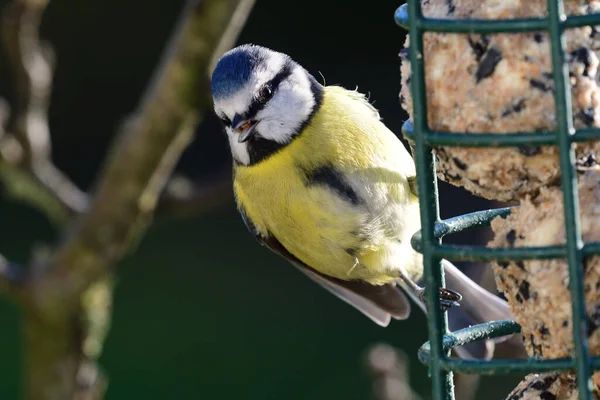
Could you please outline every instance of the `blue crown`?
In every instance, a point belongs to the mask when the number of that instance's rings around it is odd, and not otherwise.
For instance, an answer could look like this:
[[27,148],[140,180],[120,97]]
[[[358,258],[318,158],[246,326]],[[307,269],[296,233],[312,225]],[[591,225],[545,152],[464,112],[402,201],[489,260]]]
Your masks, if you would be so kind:
[[226,52],[217,63],[212,75],[212,94],[214,98],[222,98],[227,97],[233,94],[243,87],[249,80],[253,72],[261,63],[265,62],[267,49],[254,45],[243,45]]

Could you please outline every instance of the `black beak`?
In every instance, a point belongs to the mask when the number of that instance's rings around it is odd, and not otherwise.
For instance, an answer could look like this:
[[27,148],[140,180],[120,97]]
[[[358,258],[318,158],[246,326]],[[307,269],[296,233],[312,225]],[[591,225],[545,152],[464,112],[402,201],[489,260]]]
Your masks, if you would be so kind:
[[235,114],[231,123],[232,128],[235,130],[244,122],[244,118],[240,115],[239,114]]

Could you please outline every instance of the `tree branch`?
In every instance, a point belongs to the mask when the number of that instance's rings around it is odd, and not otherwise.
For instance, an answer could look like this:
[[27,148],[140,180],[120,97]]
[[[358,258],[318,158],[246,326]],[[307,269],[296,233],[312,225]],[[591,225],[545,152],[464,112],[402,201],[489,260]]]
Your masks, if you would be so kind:
[[54,67],[52,52],[49,45],[41,43],[38,33],[40,22],[49,0],[14,0],[3,9],[2,24],[2,36],[4,48],[12,71],[15,90],[15,97],[9,127],[10,136],[5,135],[0,145],[0,175],[10,194],[41,209],[55,222],[63,222],[70,214],[82,212],[87,206],[87,196],[76,187],[51,161],[51,144],[47,113]]
[[20,152],[20,145],[13,143],[9,144],[0,142],[0,177],[5,189],[10,196],[26,203],[44,213],[54,225],[60,226],[67,222],[69,216],[84,209],[83,203],[76,202],[77,206],[63,200],[75,197],[69,196],[70,190],[64,190],[72,185],[64,183],[63,189],[55,189],[52,185],[58,185],[62,182],[69,182],[62,179],[62,175],[50,164],[45,167],[41,167],[36,173],[38,176],[12,162],[9,154],[13,152]]
[[[149,90],[142,101],[141,105],[116,142],[107,165],[100,178],[90,210],[81,219],[56,256],[47,282],[57,290],[51,289],[49,299],[75,298],[104,273],[121,256],[131,237],[139,228],[147,223],[156,205],[157,199],[177,160],[191,139],[198,119],[210,108],[209,86],[208,77],[214,56],[214,49],[226,42],[232,44],[236,36],[226,36],[232,31],[227,25],[239,15],[239,9],[249,11],[252,0],[202,0],[189,3],[178,26],[173,40]],[[82,255],[87,256],[84,264],[78,262]],[[68,281],[61,278],[69,275]]]
[[233,200],[232,185],[232,173],[229,168],[213,177],[205,180],[199,183],[194,182],[190,179],[183,176],[174,176],[168,183],[157,207],[157,215],[179,216],[183,215],[196,214],[206,211],[224,202]]
[[[73,377],[80,376],[96,355],[90,349],[101,347],[106,326],[111,294],[103,282],[110,279],[113,268],[127,250],[132,240],[140,234],[151,220],[159,196],[181,153],[192,138],[195,125],[210,106],[209,75],[217,55],[215,51],[232,45],[255,0],[204,0],[189,2],[154,78],[134,115],[118,137],[95,187],[94,196],[87,211],[76,219],[57,251],[41,268],[36,268],[27,288],[29,296],[26,303],[25,328],[27,355],[27,394],[29,399],[69,399],[82,390]],[[102,391],[89,389],[86,398],[100,398]],[[96,338],[90,342],[90,332],[96,332]],[[105,307],[89,307],[100,302]]]

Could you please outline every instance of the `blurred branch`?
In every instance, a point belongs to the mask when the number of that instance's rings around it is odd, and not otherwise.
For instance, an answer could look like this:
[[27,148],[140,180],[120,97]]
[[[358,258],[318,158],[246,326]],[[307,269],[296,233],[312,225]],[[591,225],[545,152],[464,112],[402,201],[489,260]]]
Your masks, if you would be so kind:
[[477,392],[480,385],[481,377],[480,375],[472,374],[466,374],[454,373],[455,394],[457,399],[464,400],[472,400],[476,398]]
[[[95,187],[94,196],[86,212],[76,218],[55,254],[35,267],[27,286],[24,318],[27,355],[26,370],[27,396],[31,399],[98,399],[102,397],[105,384],[94,363],[100,351],[107,328],[112,298],[112,270],[128,249],[133,239],[139,236],[151,221],[160,194],[180,155],[192,138],[195,126],[210,106],[209,73],[219,52],[233,44],[255,0],[204,0],[188,2],[161,63],[136,112],[118,135]],[[34,159],[40,154],[35,146],[30,146],[27,155]],[[15,0],[15,9],[29,1]],[[26,135],[30,144],[32,136],[30,132]]]
[[19,299],[21,294],[22,286],[25,280],[25,271],[19,266],[9,261],[0,254],[0,290],[13,296],[13,298]]
[[15,96],[9,129],[10,135],[0,135],[0,177],[11,195],[27,202],[45,212],[53,222],[64,222],[69,215],[84,211],[87,205],[87,197],[59,170],[53,164],[51,158],[51,144],[47,114],[48,104],[50,96],[54,65],[51,47],[40,42],[38,31],[43,13],[49,0],[14,0],[3,9],[2,24],[2,36],[4,48],[12,71]]
[[48,0],[13,0],[4,9],[2,22],[3,44],[12,72],[16,95],[14,106],[13,130],[16,137],[23,147],[23,160],[28,163],[35,158],[50,158],[50,140],[46,113],[50,94],[53,69],[53,63],[50,47],[41,43],[38,32],[44,10],[48,4]]
[[177,175],[173,176],[166,186],[165,190],[158,204],[157,213],[160,215],[184,215],[200,213],[222,204],[226,201],[233,201],[232,184],[232,173],[229,169],[212,178],[206,179],[199,183],[194,182],[190,179],[184,176]]
[[[373,400],[419,400],[422,398],[410,387],[408,358],[404,352],[387,344],[380,343],[371,347],[367,352],[366,361],[366,365],[372,378]],[[476,375],[458,374],[454,375],[456,399],[467,400],[474,399],[478,389],[480,380],[480,376]]]
[[398,350],[387,344],[378,344],[373,346],[368,350],[366,358],[366,365],[373,382],[372,386],[374,395],[373,400],[420,400],[420,397],[412,389],[409,382],[409,372],[407,356],[402,351]]

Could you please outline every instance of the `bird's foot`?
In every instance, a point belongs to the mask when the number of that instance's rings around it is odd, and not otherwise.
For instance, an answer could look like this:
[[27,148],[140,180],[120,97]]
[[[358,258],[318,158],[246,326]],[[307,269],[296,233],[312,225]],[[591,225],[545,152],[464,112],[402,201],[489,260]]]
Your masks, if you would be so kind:
[[[460,306],[459,302],[462,300],[462,295],[459,293],[446,288],[440,288],[439,295],[439,299],[441,311],[444,312],[453,307],[458,307]],[[426,293],[424,288],[420,290],[418,297],[425,305],[426,303]]]

